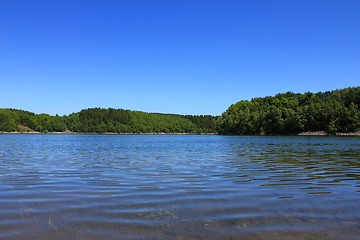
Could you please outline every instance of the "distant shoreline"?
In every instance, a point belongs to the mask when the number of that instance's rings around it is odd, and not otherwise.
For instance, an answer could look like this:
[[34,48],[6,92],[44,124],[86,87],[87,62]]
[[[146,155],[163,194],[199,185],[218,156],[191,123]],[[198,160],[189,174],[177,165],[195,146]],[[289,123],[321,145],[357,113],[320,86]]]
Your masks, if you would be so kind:
[[340,133],[330,134],[324,131],[315,131],[313,132],[309,131],[307,132],[303,132],[298,134],[298,136],[360,136],[360,131],[347,133]]
[[157,133],[130,133],[132,132],[126,133],[117,133],[107,132],[103,133],[87,132],[72,132],[68,131],[62,132],[38,132],[34,131],[28,132],[20,132],[16,131],[14,132],[0,132],[0,134],[45,134],[52,134],[67,135],[65,134],[72,135],[80,134],[99,135],[220,135],[217,133],[167,133],[163,132]]
[[[220,135],[222,134],[216,133],[168,133],[162,132],[156,133],[158,132],[142,133],[119,133],[107,132],[103,133],[87,132],[73,132],[66,130],[68,131],[60,132],[40,132],[34,131],[22,132],[18,131],[10,132],[0,132],[0,134],[42,134],[67,135],[65,134],[74,135],[80,134],[99,135]],[[360,136],[360,131],[347,133],[342,133],[330,134],[324,131],[313,131],[315,132],[307,131],[309,132],[304,132],[294,135],[291,134],[287,135],[280,135],[283,136]],[[224,136],[273,136],[273,135],[222,135]],[[278,136],[279,135],[275,135],[274,136]]]

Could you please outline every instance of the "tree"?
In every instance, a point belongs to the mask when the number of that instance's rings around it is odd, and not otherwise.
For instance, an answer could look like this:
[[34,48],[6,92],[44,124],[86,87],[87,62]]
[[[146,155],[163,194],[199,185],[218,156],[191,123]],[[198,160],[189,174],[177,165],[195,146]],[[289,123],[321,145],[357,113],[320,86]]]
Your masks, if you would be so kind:
[[216,122],[218,131],[223,134],[296,134],[302,131],[326,131],[332,134],[339,132],[348,132],[360,130],[360,113],[359,109],[360,99],[360,87],[325,92],[297,94],[290,92],[278,94],[273,97],[255,98],[250,101],[241,101],[229,107]]

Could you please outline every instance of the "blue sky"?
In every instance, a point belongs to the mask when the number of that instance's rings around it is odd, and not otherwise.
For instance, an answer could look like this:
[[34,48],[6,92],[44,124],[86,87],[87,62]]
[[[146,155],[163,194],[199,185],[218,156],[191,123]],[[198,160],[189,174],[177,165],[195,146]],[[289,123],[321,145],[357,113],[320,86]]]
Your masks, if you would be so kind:
[[0,2],[0,83],[2,87],[0,98],[0,107],[25,109],[36,113],[67,114],[91,107],[109,107],[154,112],[188,114],[205,114],[220,115],[232,104],[240,100],[266,96],[288,91],[297,92],[318,92],[360,85],[360,1],[356,0],[271,0],[161,0],[112,0],[85,1],[49,0],[13,0]]

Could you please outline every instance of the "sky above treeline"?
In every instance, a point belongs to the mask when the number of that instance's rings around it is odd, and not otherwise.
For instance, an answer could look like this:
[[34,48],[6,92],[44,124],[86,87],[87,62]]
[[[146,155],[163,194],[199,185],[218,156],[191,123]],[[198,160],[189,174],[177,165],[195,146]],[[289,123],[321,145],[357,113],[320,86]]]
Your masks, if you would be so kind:
[[119,108],[151,112],[187,114],[203,114],[220,115],[232,104],[240,100],[249,100],[254,97],[262,97],[288,91],[303,93],[308,91],[315,92],[332,90],[360,85],[360,0],[216,0],[94,0],[13,0],[0,2],[0,107],[23,109],[37,113],[68,114],[90,107]]

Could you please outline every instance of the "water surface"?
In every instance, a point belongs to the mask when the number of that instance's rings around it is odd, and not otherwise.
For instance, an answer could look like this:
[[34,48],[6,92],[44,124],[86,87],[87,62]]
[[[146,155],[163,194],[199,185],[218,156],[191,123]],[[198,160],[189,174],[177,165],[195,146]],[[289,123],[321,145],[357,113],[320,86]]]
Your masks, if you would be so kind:
[[5,134],[0,136],[0,239],[215,239],[359,239],[360,233],[360,138],[346,137],[257,137],[142,135],[19,135]]

